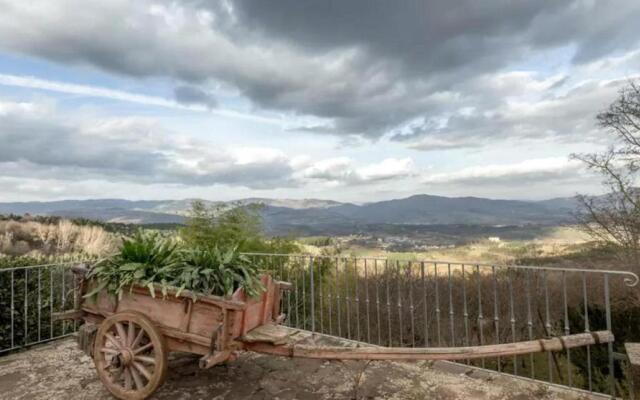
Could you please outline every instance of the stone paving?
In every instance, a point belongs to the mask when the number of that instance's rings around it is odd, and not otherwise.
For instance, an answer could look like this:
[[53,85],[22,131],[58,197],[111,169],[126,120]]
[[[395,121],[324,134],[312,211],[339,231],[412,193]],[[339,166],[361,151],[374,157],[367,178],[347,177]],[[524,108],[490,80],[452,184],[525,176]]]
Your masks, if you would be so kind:
[[[155,395],[154,399],[318,399],[440,399],[444,400],[467,399],[493,399],[516,400],[540,399],[575,400],[588,398],[581,394],[551,388],[547,386],[443,362],[392,363],[379,361],[367,363],[362,361],[332,362],[318,360],[292,359],[248,353],[244,353],[234,362],[207,370],[199,370],[196,356],[181,354],[172,356],[167,381]],[[32,348],[30,350],[0,358],[0,399],[58,399],[62,400],[81,399],[112,399],[102,386],[94,371],[92,360],[77,348],[74,338],[70,338]]]

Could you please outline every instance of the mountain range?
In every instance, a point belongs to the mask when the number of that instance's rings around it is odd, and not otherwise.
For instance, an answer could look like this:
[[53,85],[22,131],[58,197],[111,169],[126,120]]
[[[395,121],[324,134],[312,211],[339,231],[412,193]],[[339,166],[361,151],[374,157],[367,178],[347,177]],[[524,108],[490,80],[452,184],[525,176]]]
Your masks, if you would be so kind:
[[[557,225],[572,221],[572,212],[578,207],[575,198],[559,198],[541,201],[500,200],[472,197],[448,197],[428,195],[416,195],[406,198],[360,204],[314,199],[279,199],[251,198],[228,202],[204,201],[208,206],[229,206],[233,204],[262,204],[261,212],[267,233],[275,234],[340,234],[360,230],[363,226],[378,225],[481,225],[492,226]],[[44,202],[22,202],[0,203],[0,214],[11,214],[52,215],[73,218],[85,218],[102,221],[141,224],[183,224],[193,199],[175,200],[134,201],[119,199],[97,199],[92,200],[68,200]]]

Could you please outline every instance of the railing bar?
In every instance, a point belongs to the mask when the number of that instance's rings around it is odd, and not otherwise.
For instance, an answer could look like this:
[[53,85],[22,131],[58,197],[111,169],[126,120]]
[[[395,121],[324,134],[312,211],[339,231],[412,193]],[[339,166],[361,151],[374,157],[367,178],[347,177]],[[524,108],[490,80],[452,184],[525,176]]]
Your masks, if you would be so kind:
[[28,315],[29,317],[28,310],[28,293],[29,295],[28,286],[28,270],[24,270],[24,306],[23,323],[24,327],[23,336],[23,341],[26,346],[28,339],[28,324],[29,320]]
[[[494,315],[493,320],[494,320],[495,336],[494,340],[496,344],[500,343],[499,319],[498,302],[498,297],[497,293],[498,291],[497,278],[495,266],[492,266],[493,290]],[[498,372],[501,372],[501,357],[497,357],[497,368]]]
[[[484,325],[484,318],[482,310],[482,286],[481,281],[480,266],[476,265],[477,280],[478,302],[478,321],[479,339],[481,347],[484,343],[484,335],[483,331]],[[482,357],[481,362],[482,368],[485,368],[485,359]]]
[[439,299],[439,280],[437,263],[434,263],[434,271],[435,293],[436,313],[437,335],[438,346],[442,346],[441,335],[441,324],[440,317],[441,313]]
[[[567,337],[570,333],[570,328],[569,323],[567,294],[566,277],[566,273],[564,270],[562,273],[563,303],[564,315],[564,333]],[[569,348],[566,349],[567,365],[567,369],[568,381],[569,387],[573,387],[572,368],[571,357],[571,353]]]
[[424,318],[424,341],[425,347],[429,347],[429,327],[428,320],[429,322],[428,313],[427,286],[425,276],[425,263],[421,261],[421,275],[423,294],[423,300],[424,308],[423,306]]
[[[512,277],[513,271],[508,269],[508,288],[509,292],[510,312],[510,319],[512,338],[512,342],[517,342],[516,335],[516,323],[515,312],[514,307],[515,309],[513,294],[513,284]],[[517,355],[513,355],[513,371],[514,375],[518,375],[517,360]]]
[[382,345],[381,334],[381,321],[380,308],[379,285],[379,280],[380,278],[378,274],[378,262],[377,258],[374,262],[374,273],[376,277],[375,280],[376,303],[377,325],[377,336],[378,340],[377,341],[378,345]]
[[[545,330],[547,336],[551,334],[550,309],[549,302],[548,279],[548,272],[545,270],[543,270],[543,277],[545,300]],[[547,351],[548,365],[548,374],[549,382],[553,382],[553,363],[552,356],[551,352]]]
[[336,270],[335,281],[336,307],[336,311],[338,326],[338,336],[342,338],[341,327],[341,322],[340,303],[341,295],[340,297],[339,284],[339,259],[337,256],[335,259],[336,263],[335,270]]
[[452,287],[452,279],[451,264],[449,263],[447,264],[448,272],[448,281],[449,303],[449,309],[450,331],[450,337],[451,347],[456,345],[455,339],[454,326],[454,310],[453,306]]
[[365,288],[366,292],[365,296],[366,310],[367,332],[367,343],[371,343],[370,326],[370,303],[369,290],[368,267],[367,258],[364,258],[365,283],[366,284]]
[[[70,262],[65,262],[45,264],[41,264],[25,266],[12,267],[8,268],[3,268],[2,271],[5,272],[16,271],[28,269],[37,269],[47,267],[55,267],[74,264],[77,264],[84,261],[68,261]],[[83,262],[87,262],[89,261],[85,261]]]
[[[62,302],[60,311],[64,311],[66,306],[66,295],[65,290],[66,292],[65,283],[65,277],[64,270],[65,269],[61,268],[61,300]],[[62,333],[66,335],[67,321],[62,320]]]
[[318,280],[319,291],[320,303],[320,331],[321,333],[325,333],[324,328],[324,299],[323,286],[322,282],[323,280],[323,276],[321,266],[322,268],[322,263],[319,263],[318,268],[319,277]]
[[315,293],[314,274],[314,270],[313,259],[312,255],[309,259],[310,281],[310,292],[311,302],[310,306],[311,320],[311,329],[313,335],[316,331],[315,326]]
[[400,262],[398,259],[396,262],[397,296],[397,307],[398,311],[399,331],[399,346],[403,348],[403,325],[402,306],[401,297],[402,293],[401,288],[401,282],[402,278]]
[[360,305],[359,280],[359,276],[357,266],[357,258],[354,258],[354,265],[355,293],[356,315],[356,324],[357,328],[356,330],[357,340],[359,341],[361,340],[360,317]]
[[[528,336],[529,340],[533,340],[533,324],[531,302],[531,270],[526,270],[526,290],[527,312],[527,318]],[[530,359],[531,379],[535,379],[535,370],[534,355],[530,353],[529,357]]]
[[[328,302],[329,308],[328,306],[329,318],[329,334],[333,336],[333,304],[332,289],[330,283],[331,282],[327,282],[328,290],[327,296],[328,298]],[[327,268],[328,268],[329,272],[331,271],[331,259],[329,259],[329,264]]]
[[302,265],[300,269],[300,273],[301,275],[300,279],[302,283],[302,329],[306,329],[307,325],[306,305],[307,301],[306,290],[305,273],[304,262],[304,257],[302,260],[298,260],[300,261]]
[[11,325],[11,348],[15,348],[15,334],[14,330],[15,308],[15,291],[14,287],[15,283],[14,271],[11,271],[11,286],[10,305],[11,317],[10,315]]
[[41,275],[42,269],[38,269],[38,278],[37,282],[38,288],[38,294],[37,298],[38,308],[38,320],[37,329],[38,341],[42,340],[41,337],[41,310],[42,306],[41,297],[42,293],[41,292],[42,288],[41,287]]
[[[524,269],[534,270],[559,271],[584,272],[596,274],[622,275],[627,276],[630,282],[638,282],[640,279],[635,273],[627,271],[613,269],[611,270],[596,269],[576,268],[548,267],[548,266],[543,267],[531,265],[513,265],[489,264],[474,262],[473,265],[485,267],[491,267],[493,266],[499,269],[507,269],[511,268],[516,269]],[[278,253],[243,252],[244,255],[269,255],[285,257],[294,256],[294,254]],[[451,263],[453,265],[461,265],[461,262],[452,262],[444,260],[425,260],[419,260],[432,264],[434,263],[443,264]],[[383,261],[388,259],[384,257],[369,257],[370,259]],[[75,262],[66,262],[68,263],[52,264],[50,265],[71,264]],[[334,256],[315,256],[319,258],[328,258]],[[308,254],[299,254],[296,256],[308,256]],[[26,267],[17,267],[16,269],[21,269]],[[635,284],[631,284],[630,286],[635,286]],[[38,266],[29,266],[32,267],[40,267]]]
[[347,338],[351,340],[351,314],[350,305],[351,299],[349,295],[349,287],[348,272],[349,272],[347,259],[343,257],[343,270],[344,280],[345,288],[344,286],[345,298],[346,311],[347,323]]
[[[76,280],[74,275],[71,276],[71,281],[73,293],[73,299],[74,309],[80,308],[80,304],[78,302],[78,289],[79,289],[76,284]],[[74,332],[76,332],[78,328],[78,320],[74,318],[73,323],[73,328]]]
[[[610,393],[612,398],[615,398],[615,385],[614,368],[613,349],[613,345],[612,341],[607,343],[608,359],[608,370],[610,386]],[[610,301],[609,280],[609,275],[605,273],[604,278],[604,293],[605,299],[606,321],[606,328],[609,332],[612,330],[611,311]]]
[[54,337],[54,322],[52,317],[53,313],[54,292],[54,288],[53,281],[54,283],[53,274],[53,268],[52,268],[50,269],[49,270],[49,279],[50,289],[49,298],[50,296],[49,302],[50,314],[49,312],[50,321],[49,325],[50,331],[50,337]]
[[389,279],[389,275],[388,261],[385,261],[385,265],[386,285],[386,303],[387,311],[388,333],[388,343],[391,348],[392,345],[391,322],[391,309],[390,298]]
[[[468,316],[469,318],[467,300],[466,285],[465,264],[461,264],[462,278],[462,285],[463,305],[464,327],[465,331],[464,346],[470,346],[469,329],[469,325]],[[468,358],[466,361],[467,365],[471,364]]]
[[296,290],[295,291],[295,313],[296,321],[295,326],[296,328],[300,328],[299,310],[299,292],[300,288],[298,284],[298,276],[299,274],[298,261],[295,257],[294,259],[294,263],[295,273],[294,271],[295,286]]
[[[586,333],[590,333],[589,315],[588,306],[587,287],[586,282],[586,274],[584,271],[582,274],[582,286],[584,306],[584,323],[585,325],[584,330]],[[591,358],[591,347],[589,344],[586,349],[587,357],[587,366],[588,384],[589,392],[593,392],[592,381]]]
[[407,281],[408,281],[409,289],[410,309],[411,329],[411,335],[412,347],[416,347],[415,334],[415,317],[414,310],[413,287],[413,282],[414,284],[412,269],[413,264],[410,260],[408,263],[408,273],[409,277]]
[[[292,326],[293,315],[291,307],[291,291],[289,290],[286,295],[287,297],[287,325],[292,328],[293,324]],[[289,263],[286,270],[287,274],[287,281],[291,283],[291,275],[292,269],[290,264],[291,258],[283,258],[283,264],[288,261]],[[283,267],[284,269],[284,264]],[[296,289],[297,291],[297,286]]]

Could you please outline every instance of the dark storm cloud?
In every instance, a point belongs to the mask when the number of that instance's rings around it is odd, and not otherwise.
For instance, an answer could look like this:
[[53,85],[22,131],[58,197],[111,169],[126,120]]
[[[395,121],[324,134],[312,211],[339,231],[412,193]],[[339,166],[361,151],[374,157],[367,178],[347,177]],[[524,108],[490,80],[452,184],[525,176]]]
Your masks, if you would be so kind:
[[[516,59],[519,53],[530,48],[574,44],[578,46],[576,61],[584,62],[620,49],[625,49],[638,43],[640,8],[634,1],[614,1],[536,0],[515,2],[502,0],[477,1],[467,0],[453,2],[446,0],[412,0],[397,2],[382,0],[332,0],[319,2],[292,0],[263,1],[259,0],[238,0],[233,2],[234,8],[242,21],[305,48],[330,49],[348,45],[362,46],[379,56],[402,60],[408,68],[421,75],[452,68],[483,65],[503,65]],[[497,59],[506,54],[511,54],[503,60]]]
[[[346,1],[244,0],[229,2],[186,0],[179,2],[154,4],[144,1],[130,2],[42,1],[37,5],[0,0],[0,47],[8,51],[32,55],[64,63],[88,64],[110,72],[139,77],[153,76],[168,77],[184,83],[176,92],[177,100],[207,102],[207,93],[197,87],[213,81],[230,85],[261,108],[319,117],[327,122],[312,130],[317,132],[378,138],[415,119],[438,117],[446,118],[459,107],[488,107],[485,103],[496,91],[475,92],[467,87],[484,75],[496,73],[541,52],[561,48],[568,52],[575,50],[572,61],[576,65],[637,47],[640,36],[640,3],[633,1],[543,1],[469,0],[454,2],[446,0],[415,1],[355,0]],[[491,135],[491,128],[477,134]]]

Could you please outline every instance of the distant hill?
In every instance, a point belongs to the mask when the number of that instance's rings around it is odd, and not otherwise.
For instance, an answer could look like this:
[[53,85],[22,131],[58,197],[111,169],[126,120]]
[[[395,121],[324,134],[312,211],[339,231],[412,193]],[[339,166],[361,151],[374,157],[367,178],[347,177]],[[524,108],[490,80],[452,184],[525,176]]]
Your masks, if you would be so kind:
[[[362,226],[379,224],[392,225],[483,225],[490,226],[513,225],[554,225],[571,222],[571,215],[577,204],[574,198],[562,198],[540,201],[497,200],[473,197],[459,197],[455,198],[427,195],[416,195],[407,198],[368,203],[360,205],[315,199],[277,199],[251,198],[228,202],[204,201],[211,206],[229,206],[233,204],[264,204],[261,211],[267,231],[273,234],[316,232],[346,232],[358,230]],[[30,202],[0,203],[0,214],[21,214],[54,215],[75,218],[85,218],[109,222],[119,222],[140,224],[171,223],[182,223],[190,207],[191,199],[181,200],[133,201],[118,199],[98,199],[94,200],[69,200],[46,202]]]

